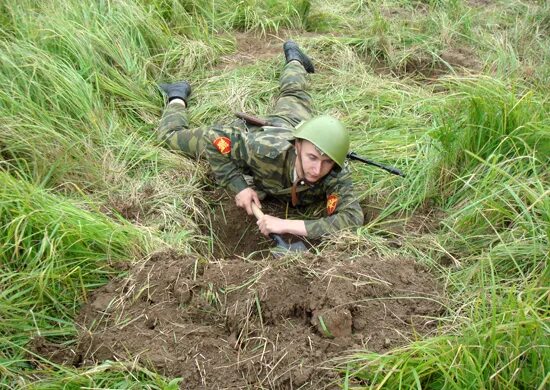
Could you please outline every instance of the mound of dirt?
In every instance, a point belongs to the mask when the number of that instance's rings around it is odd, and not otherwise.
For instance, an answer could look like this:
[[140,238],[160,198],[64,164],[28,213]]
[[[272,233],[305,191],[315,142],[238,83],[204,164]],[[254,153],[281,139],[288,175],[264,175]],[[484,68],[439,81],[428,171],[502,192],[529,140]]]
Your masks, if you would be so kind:
[[72,365],[93,365],[105,360],[135,360],[170,377],[183,377],[182,388],[203,389],[252,387],[257,388],[323,388],[333,386],[340,379],[328,360],[358,349],[381,352],[405,343],[434,329],[436,325],[432,319],[441,313],[440,290],[427,270],[409,259],[384,260],[362,257],[351,260],[308,255],[299,259],[267,260],[248,262],[241,260],[226,260],[209,263],[201,259],[164,252],[156,254],[147,262],[132,270],[127,278],[113,281],[94,292],[77,321],[82,328]]

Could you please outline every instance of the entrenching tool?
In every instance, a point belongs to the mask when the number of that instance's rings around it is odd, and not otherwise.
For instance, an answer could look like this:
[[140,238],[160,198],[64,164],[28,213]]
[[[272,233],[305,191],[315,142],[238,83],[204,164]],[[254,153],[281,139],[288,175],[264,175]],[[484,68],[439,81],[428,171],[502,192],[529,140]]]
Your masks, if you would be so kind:
[[[269,236],[276,244],[276,248],[272,252],[275,257],[279,257],[283,255],[288,252],[306,252],[307,248],[304,243],[300,241],[292,243],[288,243],[279,235],[274,233],[270,233]],[[257,204],[252,203],[252,210],[254,215],[257,219],[261,218],[265,214],[255,205]]]

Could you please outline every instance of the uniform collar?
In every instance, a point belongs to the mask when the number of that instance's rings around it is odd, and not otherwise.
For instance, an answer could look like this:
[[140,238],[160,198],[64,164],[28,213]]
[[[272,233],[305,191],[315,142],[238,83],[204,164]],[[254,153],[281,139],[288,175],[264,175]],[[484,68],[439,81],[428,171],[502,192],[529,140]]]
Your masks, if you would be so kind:
[[289,180],[292,205],[295,206],[299,203],[299,193],[315,185],[313,183],[309,183],[302,177],[298,177],[298,174],[296,170],[296,165],[297,155],[295,147],[292,147],[288,154],[288,163],[287,180]]
[[295,180],[296,170],[296,150],[294,146],[288,150],[287,158],[285,164],[285,177],[286,181],[284,184],[285,188],[291,187]]

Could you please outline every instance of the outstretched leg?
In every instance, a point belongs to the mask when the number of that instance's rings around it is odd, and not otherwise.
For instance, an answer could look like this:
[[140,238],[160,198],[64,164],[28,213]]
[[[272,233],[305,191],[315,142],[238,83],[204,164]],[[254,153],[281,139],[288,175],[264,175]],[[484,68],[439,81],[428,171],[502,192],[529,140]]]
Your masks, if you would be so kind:
[[312,98],[306,90],[307,85],[306,74],[314,72],[314,68],[310,60],[299,48],[297,44],[292,41],[287,41],[283,47],[285,53],[286,63],[280,78],[280,91],[272,114],[268,116],[267,120],[276,125],[286,127],[294,127],[302,121],[309,119],[312,115]]
[[168,103],[163,113],[157,132],[158,139],[165,142],[167,146],[172,149],[179,150],[189,157],[198,158],[204,150],[206,144],[204,134],[209,129],[205,128],[198,128],[190,130],[186,113],[186,108],[189,97],[191,93],[191,87],[188,82],[183,81],[171,84],[161,84],[160,86],[168,99]]
[[205,133],[210,129],[206,128],[199,128],[189,129],[185,107],[184,105],[174,102],[168,104],[163,113],[157,132],[157,136],[159,140],[164,142],[169,148],[182,151],[187,156],[193,158],[199,158],[204,151],[206,143]]

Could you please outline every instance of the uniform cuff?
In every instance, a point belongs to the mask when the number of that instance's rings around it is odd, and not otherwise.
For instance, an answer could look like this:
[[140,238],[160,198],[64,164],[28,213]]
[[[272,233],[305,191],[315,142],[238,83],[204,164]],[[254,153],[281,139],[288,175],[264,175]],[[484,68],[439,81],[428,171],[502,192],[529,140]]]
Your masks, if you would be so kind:
[[240,176],[237,176],[231,180],[228,186],[228,188],[236,194],[249,187],[249,186],[246,181],[242,175],[238,175]]
[[317,220],[305,220],[304,223],[308,238],[315,239],[319,238],[325,234],[327,232],[323,230],[322,224]]

